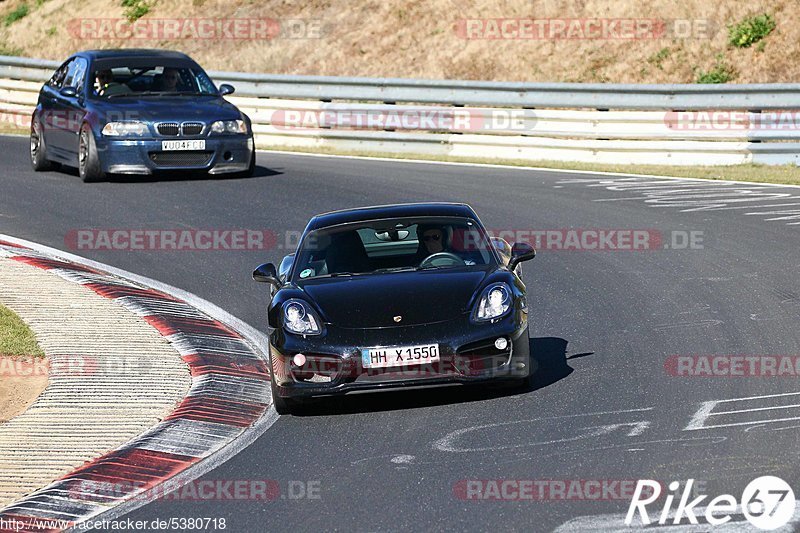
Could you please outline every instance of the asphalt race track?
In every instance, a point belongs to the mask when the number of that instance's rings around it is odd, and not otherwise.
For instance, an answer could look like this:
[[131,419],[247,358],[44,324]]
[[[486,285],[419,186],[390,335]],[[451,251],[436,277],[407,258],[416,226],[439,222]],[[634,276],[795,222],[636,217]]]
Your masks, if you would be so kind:
[[[356,395],[280,418],[259,440],[203,479],[210,480],[274,479],[283,496],[270,501],[162,501],[146,505],[129,516],[138,520],[193,517],[226,518],[228,531],[333,530],[553,530],[573,519],[568,529],[600,523],[590,516],[626,513],[629,501],[610,490],[599,500],[553,495],[543,501],[466,500],[470,480],[676,480],[697,479],[711,497],[724,493],[739,496],[749,481],[763,475],[778,475],[795,487],[799,486],[800,380],[795,377],[672,376],[666,369],[672,355],[800,355],[800,224],[800,189],[640,178],[633,179],[539,171],[259,153],[257,176],[251,179],[122,180],[86,185],[73,173],[31,171],[26,138],[0,137],[0,231],[85,256],[191,291],[263,330],[267,288],[251,281],[250,273],[259,262],[278,262],[285,253],[285,231],[299,232],[312,214],[356,206],[427,200],[469,202],[492,230],[645,229],[662,240],[653,250],[610,251],[541,249],[537,258],[524,266],[530,296],[532,349],[541,366],[531,391],[520,393],[462,388]],[[279,246],[266,251],[131,251],[70,249],[69,231],[83,229],[265,229],[277,233]],[[300,486],[312,489],[316,498],[298,498]],[[694,236],[695,246],[684,246],[686,235]]]

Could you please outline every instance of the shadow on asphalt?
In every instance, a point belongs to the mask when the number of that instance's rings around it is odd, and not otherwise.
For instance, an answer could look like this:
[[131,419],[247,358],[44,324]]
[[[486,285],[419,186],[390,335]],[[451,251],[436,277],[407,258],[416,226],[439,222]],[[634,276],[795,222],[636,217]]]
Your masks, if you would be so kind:
[[[510,387],[499,384],[467,385],[458,385],[408,390],[397,390],[374,392],[368,392],[337,397],[314,399],[293,410],[294,416],[325,416],[399,410],[472,402],[531,393],[551,385],[569,376],[574,371],[567,363],[566,353],[568,341],[557,337],[530,338],[532,374],[528,382],[521,386]],[[571,355],[569,359],[591,356],[593,352]]]
[[[283,174],[283,172],[258,165],[257,164],[253,177],[245,178],[225,174],[219,175],[210,175],[204,172],[180,171],[161,172],[151,175],[135,175],[115,174],[109,175],[100,182],[123,183],[146,183],[163,182],[186,181],[228,181],[246,179],[254,179],[274,176]],[[71,167],[64,166],[51,172],[72,176],[79,178],[78,170]]]

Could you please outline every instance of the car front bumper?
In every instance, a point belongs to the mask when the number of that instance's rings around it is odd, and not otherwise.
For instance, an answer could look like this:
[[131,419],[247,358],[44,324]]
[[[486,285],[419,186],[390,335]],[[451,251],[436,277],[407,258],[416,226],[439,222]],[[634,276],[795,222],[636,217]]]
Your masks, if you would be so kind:
[[[352,330],[328,328],[324,336],[304,338],[275,329],[270,336],[270,361],[278,394],[285,398],[297,398],[346,394],[360,391],[454,384],[463,384],[526,378],[530,371],[528,327],[526,315],[505,318],[494,324],[474,325],[466,319],[438,324],[368,330]],[[439,362],[398,368],[372,369],[363,367],[361,360],[361,349],[366,347],[434,344],[438,342],[440,354]],[[493,346],[499,336],[508,340],[508,348],[500,351]],[[293,363],[294,356],[303,353],[307,363],[300,368]],[[387,344],[386,337],[394,340]]]
[[205,137],[205,149],[196,151],[162,151],[162,141],[175,139],[121,139],[105,137],[96,140],[98,155],[104,172],[115,174],[132,174],[147,175],[163,171],[204,171],[210,174],[222,174],[246,171],[249,167],[254,149],[253,137],[243,134],[211,137]]

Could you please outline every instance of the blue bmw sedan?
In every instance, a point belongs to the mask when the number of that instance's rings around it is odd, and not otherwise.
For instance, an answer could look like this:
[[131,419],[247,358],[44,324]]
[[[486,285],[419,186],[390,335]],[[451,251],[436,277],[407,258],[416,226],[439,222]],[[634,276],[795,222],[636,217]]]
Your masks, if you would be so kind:
[[133,174],[148,175],[161,172],[200,171],[213,175],[251,176],[255,169],[255,149],[250,119],[235,106],[222,98],[235,90],[226,83],[217,88],[203,69],[187,55],[173,51],[128,49],[79,52],[65,61],[42,88],[31,122],[30,151],[32,166],[37,171],[49,170],[62,165],[77,167],[84,182],[100,181],[108,174]]

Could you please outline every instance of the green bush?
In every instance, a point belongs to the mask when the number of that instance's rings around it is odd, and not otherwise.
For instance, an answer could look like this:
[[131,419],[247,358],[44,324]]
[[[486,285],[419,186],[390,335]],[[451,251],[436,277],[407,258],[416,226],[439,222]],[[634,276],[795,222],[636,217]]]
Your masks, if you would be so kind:
[[731,46],[739,48],[747,48],[760,41],[771,33],[776,28],[776,23],[774,19],[771,15],[765,13],[761,15],[749,17],[737,24],[728,26],[728,30],[729,36],[728,41]]
[[6,15],[4,21],[5,25],[8,26],[19,20],[23,18],[29,14],[29,7],[27,3],[22,3],[15,9]]

